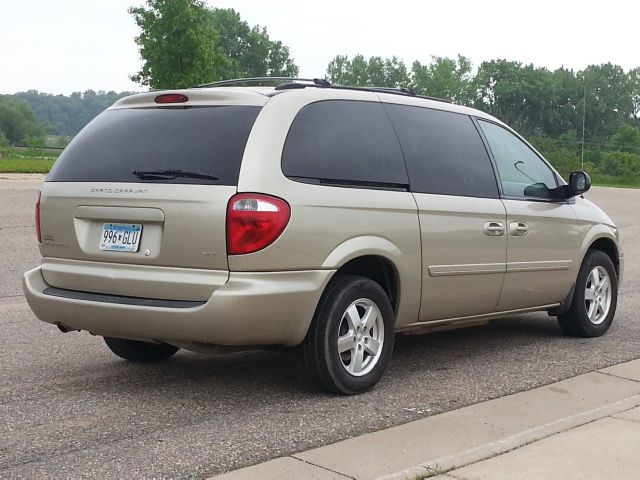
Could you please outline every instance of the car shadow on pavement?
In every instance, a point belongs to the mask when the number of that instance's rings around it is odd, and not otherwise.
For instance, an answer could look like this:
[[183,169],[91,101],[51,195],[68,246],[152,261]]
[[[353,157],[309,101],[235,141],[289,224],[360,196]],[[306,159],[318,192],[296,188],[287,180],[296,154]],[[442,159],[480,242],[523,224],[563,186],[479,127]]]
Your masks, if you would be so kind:
[[[117,359],[104,348],[99,363],[92,362],[84,367],[76,363],[69,370],[65,383],[83,382],[82,388],[111,390],[115,383],[132,395],[136,392],[160,392],[164,395],[208,395],[219,398],[236,396],[236,392],[265,393],[308,396],[322,394],[310,382],[304,369],[301,349],[259,350],[208,355],[182,351],[167,361],[155,364],[136,364]],[[554,319],[539,315],[496,320],[489,325],[414,336],[397,335],[393,358],[385,378],[410,380],[411,375],[421,378],[433,371],[456,370],[468,363],[476,363],[489,354],[516,364],[528,348],[542,343],[571,341],[562,335]],[[86,384],[86,376],[100,380]]]

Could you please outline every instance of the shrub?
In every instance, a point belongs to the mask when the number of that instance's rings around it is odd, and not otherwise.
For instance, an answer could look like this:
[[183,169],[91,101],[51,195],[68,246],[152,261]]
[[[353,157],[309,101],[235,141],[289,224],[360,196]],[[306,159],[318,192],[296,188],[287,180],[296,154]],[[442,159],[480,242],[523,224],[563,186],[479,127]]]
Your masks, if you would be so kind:
[[32,157],[39,157],[43,156],[44,152],[45,142],[45,138],[38,136],[29,136],[25,138],[25,143],[28,148],[27,152],[27,156]]
[[640,155],[627,152],[613,151],[615,152],[610,152],[604,153],[597,167],[597,171],[602,174],[620,177],[629,176],[635,176],[640,175]]
[[0,157],[7,157],[12,150],[9,144],[9,142],[3,131],[0,130]]

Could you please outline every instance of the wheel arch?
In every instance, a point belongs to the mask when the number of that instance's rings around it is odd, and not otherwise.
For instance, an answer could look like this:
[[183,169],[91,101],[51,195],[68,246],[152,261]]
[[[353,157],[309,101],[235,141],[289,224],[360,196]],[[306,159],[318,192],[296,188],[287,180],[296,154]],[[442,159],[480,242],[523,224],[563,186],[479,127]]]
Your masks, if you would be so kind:
[[332,279],[342,275],[359,275],[370,279],[379,284],[388,295],[395,315],[397,314],[400,303],[401,291],[401,275],[394,257],[401,257],[402,253],[394,244],[387,240],[379,237],[368,236],[366,237],[358,237],[347,240],[332,251],[323,264],[323,268],[331,268],[336,270]]
[[350,260],[335,271],[334,279],[341,275],[356,275],[368,278],[382,287],[389,299],[395,315],[398,309],[399,303],[400,281],[397,269],[393,263],[388,259],[382,256],[376,255],[363,255]]
[[606,230],[602,230],[589,237],[585,242],[586,248],[583,248],[582,262],[589,250],[598,250],[608,255],[612,262],[618,276],[620,276],[620,251],[617,240],[612,232]]
[[[601,251],[607,255],[611,260],[619,280],[621,276],[621,269],[620,252],[615,234],[606,225],[598,225],[590,230],[588,234],[585,238],[582,245],[580,262],[577,266],[576,277],[576,282],[581,267],[589,251],[596,250]],[[554,308],[548,311],[549,315],[556,316],[565,314],[570,308],[576,287],[576,283],[574,282],[567,296],[560,306]]]

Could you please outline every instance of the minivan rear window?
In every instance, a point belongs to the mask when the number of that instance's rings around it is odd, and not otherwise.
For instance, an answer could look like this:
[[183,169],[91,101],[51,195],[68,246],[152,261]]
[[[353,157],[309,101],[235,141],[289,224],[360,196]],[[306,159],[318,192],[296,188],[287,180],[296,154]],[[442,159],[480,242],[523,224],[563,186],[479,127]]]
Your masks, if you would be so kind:
[[[133,108],[108,110],[100,114],[77,135],[55,163],[47,179],[51,182],[114,182],[133,183],[146,182],[163,183],[237,185],[242,158],[249,134],[261,107],[232,105],[228,106]],[[150,178],[137,176],[132,170],[181,170],[218,178],[158,177]]]

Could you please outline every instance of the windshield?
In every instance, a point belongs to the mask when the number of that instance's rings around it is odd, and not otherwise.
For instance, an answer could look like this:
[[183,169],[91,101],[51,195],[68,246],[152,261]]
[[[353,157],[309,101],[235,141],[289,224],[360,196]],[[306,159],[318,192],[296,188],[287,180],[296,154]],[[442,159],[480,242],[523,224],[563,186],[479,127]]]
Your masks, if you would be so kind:
[[[109,110],[100,114],[75,137],[56,162],[46,180],[52,182],[113,182],[136,183],[144,182],[237,185],[241,161],[249,134],[261,107],[235,105],[230,106],[137,108]],[[133,170],[168,170],[199,173],[204,175],[172,175],[156,176],[136,175]]]

